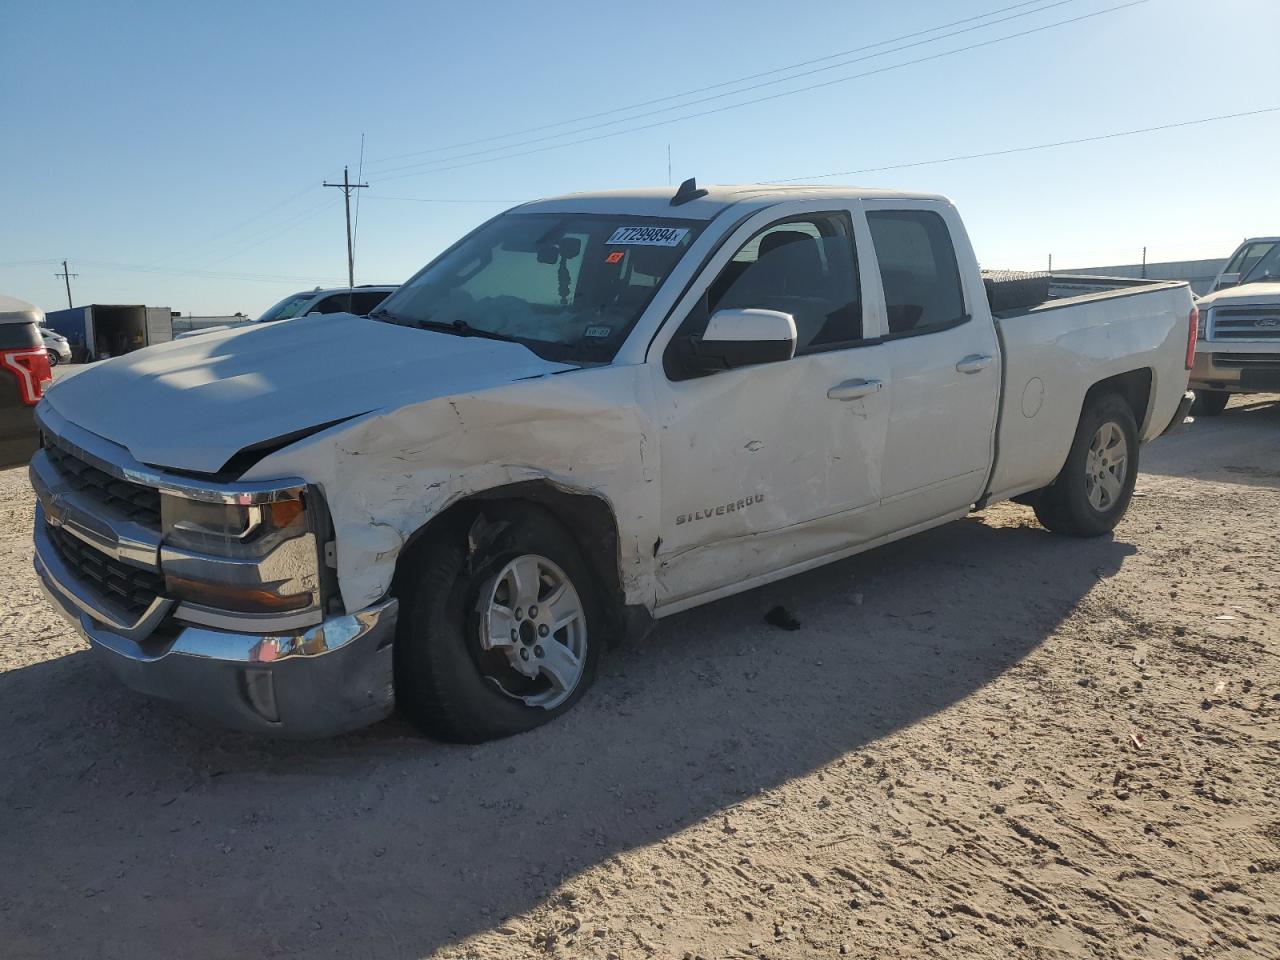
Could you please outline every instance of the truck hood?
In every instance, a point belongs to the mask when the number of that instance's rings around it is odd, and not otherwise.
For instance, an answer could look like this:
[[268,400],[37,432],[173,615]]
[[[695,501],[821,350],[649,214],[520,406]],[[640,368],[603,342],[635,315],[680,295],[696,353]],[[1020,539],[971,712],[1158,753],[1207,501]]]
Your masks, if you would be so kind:
[[150,465],[207,473],[218,473],[238,451],[368,413],[451,395],[472,392],[575,368],[542,359],[520,344],[408,328],[344,314],[330,314],[295,323],[268,324],[251,330],[231,330],[154,346],[93,365],[56,383],[44,400],[70,422],[127,448],[135,459]]
[[1235,287],[1231,287],[1202,297],[1197,302],[1201,308],[1224,305],[1244,305],[1280,303],[1280,281],[1252,283]]

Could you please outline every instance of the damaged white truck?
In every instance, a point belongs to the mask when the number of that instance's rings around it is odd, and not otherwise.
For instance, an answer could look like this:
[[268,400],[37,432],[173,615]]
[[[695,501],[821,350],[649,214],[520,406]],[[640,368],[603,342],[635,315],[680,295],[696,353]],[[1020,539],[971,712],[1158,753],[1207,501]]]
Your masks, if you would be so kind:
[[1142,445],[1183,420],[1197,314],[1185,283],[1157,283],[1063,300],[1010,305],[984,282],[956,209],[942,197],[839,188],[719,187],[701,191],[691,181],[679,188],[576,195],[524,204],[487,222],[440,255],[365,320],[342,314],[165,344],[104,362],[56,385],[37,408],[43,443],[30,468],[36,493],[35,564],[49,595],[127,685],[229,727],[297,737],[337,734],[399,711],[433,736],[472,742],[524,731],[569,709],[589,686],[607,645],[664,617],[944,523],[998,499],[1022,498],[1050,530],[1084,536],[1107,533],[1126,512]]

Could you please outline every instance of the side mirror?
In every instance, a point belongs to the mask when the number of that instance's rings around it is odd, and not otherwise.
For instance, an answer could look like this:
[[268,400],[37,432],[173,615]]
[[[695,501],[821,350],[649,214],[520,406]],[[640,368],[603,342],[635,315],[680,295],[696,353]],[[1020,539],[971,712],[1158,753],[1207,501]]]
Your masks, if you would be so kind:
[[706,373],[746,366],[792,359],[795,353],[797,336],[794,319],[790,314],[766,309],[727,309],[717,311],[710,319],[701,338],[690,338],[686,362],[691,371]]
[[1239,285],[1241,278],[1240,273],[1225,273],[1220,276],[1214,290],[1220,290]]

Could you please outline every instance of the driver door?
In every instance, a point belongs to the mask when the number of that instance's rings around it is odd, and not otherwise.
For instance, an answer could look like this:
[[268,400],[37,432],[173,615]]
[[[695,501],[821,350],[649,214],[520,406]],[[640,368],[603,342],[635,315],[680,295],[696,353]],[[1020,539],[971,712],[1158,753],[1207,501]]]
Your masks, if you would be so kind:
[[[870,248],[864,238],[856,238],[852,211],[810,201],[775,206],[744,223],[719,250],[668,319],[671,335],[655,339],[654,398],[661,457],[661,539],[656,548],[659,610],[669,613],[706,599],[708,593],[728,594],[814,565],[875,535],[874,514],[880,498],[880,471],[888,413],[886,352],[873,325],[879,312],[863,310],[858,250]],[[681,340],[698,337],[713,313],[728,308],[761,308],[791,313],[797,325],[797,349],[793,359],[697,375],[680,367]]]

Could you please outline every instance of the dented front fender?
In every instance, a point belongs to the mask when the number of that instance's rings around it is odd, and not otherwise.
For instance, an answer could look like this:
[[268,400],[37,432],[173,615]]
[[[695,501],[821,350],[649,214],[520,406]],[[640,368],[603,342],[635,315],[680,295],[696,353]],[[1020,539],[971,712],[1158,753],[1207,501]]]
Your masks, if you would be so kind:
[[374,603],[388,592],[402,548],[414,533],[457,501],[511,484],[544,479],[568,491],[595,495],[609,504],[618,525],[618,576],[626,603],[654,606],[653,545],[658,535],[658,448],[649,416],[648,383],[642,365],[600,367],[538,377],[476,392],[443,397],[394,409],[377,411],[327,430],[263,459],[244,479],[286,474],[302,476],[322,488],[333,520],[338,583],[344,605],[351,611]]

